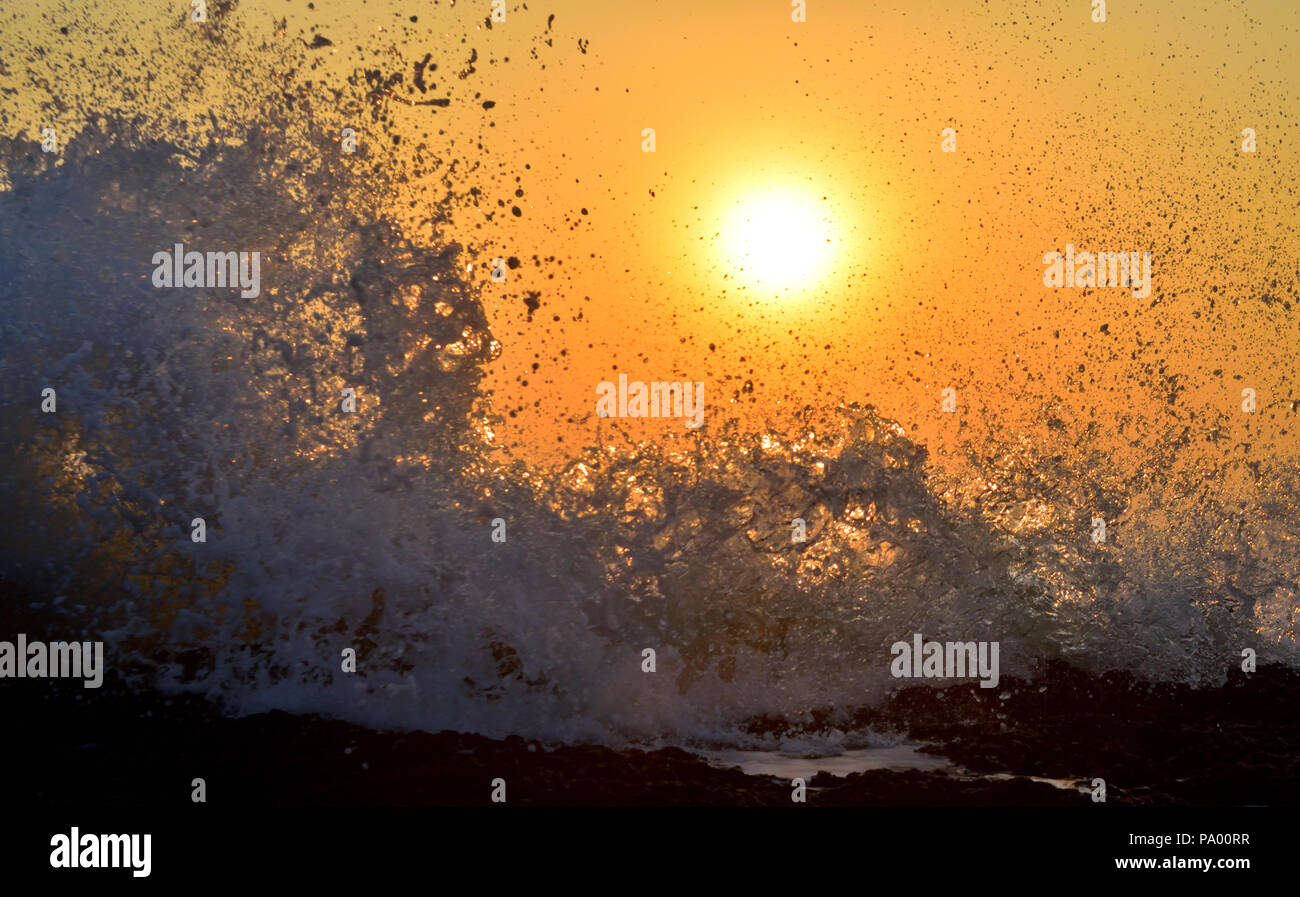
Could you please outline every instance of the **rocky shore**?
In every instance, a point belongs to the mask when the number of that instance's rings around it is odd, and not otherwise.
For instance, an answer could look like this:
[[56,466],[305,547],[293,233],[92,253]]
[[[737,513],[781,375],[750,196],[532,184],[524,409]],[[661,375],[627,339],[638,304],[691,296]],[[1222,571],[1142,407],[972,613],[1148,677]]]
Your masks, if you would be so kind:
[[[341,721],[275,712],[231,719],[203,698],[131,693],[110,679],[94,693],[70,683],[0,680],[0,703],[10,724],[0,755],[10,775],[9,796],[49,807],[164,807],[190,803],[192,779],[204,778],[210,806],[488,806],[494,778],[506,780],[511,805],[791,805],[791,782],[713,766],[683,749],[619,750],[593,745],[552,746],[515,737],[497,740],[466,733],[378,732]],[[1038,777],[1086,783],[1095,777],[1107,780],[1107,803],[1149,805],[1294,805],[1300,802],[1300,673],[1269,666],[1211,689],[1143,683],[1123,673],[1097,677],[1057,664],[1029,683],[1007,678],[998,689],[908,687],[880,707],[852,713],[852,722],[905,735],[954,762],[951,770],[870,771],[842,777],[820,774],[807,782],[809,806],[992,805],[1089,805],[1090,793],[1033,780]],[[754,730],[789,728],[782,720],[754,720]]]

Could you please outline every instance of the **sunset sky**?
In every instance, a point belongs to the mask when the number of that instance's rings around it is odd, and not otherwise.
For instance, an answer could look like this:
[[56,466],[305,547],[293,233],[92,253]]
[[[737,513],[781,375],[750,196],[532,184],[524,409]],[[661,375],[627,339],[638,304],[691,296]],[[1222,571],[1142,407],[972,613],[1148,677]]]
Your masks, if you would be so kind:
[[[811,4],[807,24],[793,24],[783,4],[566,4],[510,13],[506,23],[472,36],[482,57],[512,56],[512,65],[486,66],[484,94],[499,103],[491,143],[507,170],[528,163],[521,217],[496,215],[491,231],[503,254],[558,260],[514,273],[488,310],[505,349],[489,378],[499,409],[516,411],[503,441],[529,445],[590,435],[593,386],[619,372],[643,380],[687,378],[707,382],[712,419],[736,413],[756,427],[808,405],[870,401],[909,428],[940,439],[956,423],[937,411],[942,387],[958,388],[963,411],[988,407],[1007,423],[1032,412],[1040,395],[1066,397],[1086,419],[1095,410],[1151,412],[1167,395],[1152,386],[1148,368],[1185,376],[1180,402],[1235,408],[1246,384],[1261,396],[1266,443],[1293,425],[1295,324],[1281,307],[1296,273],[1296,193],[1283,172],[1296,170],[1295,67],[1286,62],[1297,19],[1288,4],[1113,4],[1106,24],[1091,23],[1089,4],[967,4]],[[830,266],[774,290],[752,283],[733,266],[727,229],[740,209],[772,189],[805,198],[809,214],[828,223],[834,253]],[[1042,256],[1072,242],[1081,250],[1154,252],[1155,288],[1145,301],[1126,290],[1049,290],[1042,286]],[[630,431],[645,438],[676,423],[628,421]],[[541,306],[528,323],[522,289],[540,290]],[[516,65],[530,48],[538,48],[546,70]],[[1258,152],[1240,152],[1244,127],[1257,130]],[[945,127],[956,130],[957,153],[939,151]],[[656,153],[641,152],[644,127],[656,129]],[[536,47],[552,11],[554,48]]]
[[[1086,420],[1114,421],[1114,414],[1157,415],[1176,384],[1178,406],[1203,412],[1235,411],[1243,388],[1257,389],[1261,414],[1233,417],[1234,438],[1292,456],[1296,450],[1296,15],[1292,2],[1109,3],[1107,22],[1092,23],[1090,2],[809,2],[806,24],[793,22],[786,2],[509,4],[506,21],[486,28],[488,1],[414,4],[371,0],[358,12],[329,2],[242,0],[231,13],[254,39],[327,37],[299,78],[338,79],[367,67],[405,73],[404,90],[418,99],[471,92],[494,107],[390,105],[389,113],[413,134],[436,125],[433,152],[479,161],[480,208],[462,210],[451,231],[470,247],[494,335],[504,344],[486,383],[497,412],[507,416],[499,440],[514,453],[538,461],[594,441],[596,384],[625,372],[634,381],[689,379],[706,383],[709,422],[781,429],[802,406],[870,402],[937,449],[963,426],[1027,426],[1044,397],[1064,402],[1065,413]],[[772,194],[826,233],[816,243],[828,251],[811,269],[785,264],[779,287],[756,282],[737,260],[738,222]],[[1143,300],[1127,289],[1049,289],[1043,286],[1043,255],[1072,243],[1079,251],[1152,251],[1155,289]],[[72,90],[113,97],[113,83],[77,82],[71,59],[106,36],[75,32],[67,50],[59,44],[58,15],[24,6],[10,8],[6,44],[19,36],[50,46],[46,73]],[[114,4],[99,9],[107,34],[125,34],[137,45],[178,40],[182,2]],[[642,439],[684,430],[678,420],[620,421]],[[784,233],[760,226],[764,249],[806,240],[806,226]],[[428,96],[413,95],[411,65],[430,52]],[[518,257],[504,285],[487,277],[492,257]],[[940,390],[955,387],[959,414],[940,414]],[[420,211],[394,198],[394,217],[417,221]],[[1258,152],[1242,153],[1243,128],[1257,131]],[[642,129],[656,129],[656,153],[642,152]],[[941,152],[942,130],[956,131],[956,153]],[[20,103],[3,100],[13,130]],[[456,78],[476,50],[471,80]]]

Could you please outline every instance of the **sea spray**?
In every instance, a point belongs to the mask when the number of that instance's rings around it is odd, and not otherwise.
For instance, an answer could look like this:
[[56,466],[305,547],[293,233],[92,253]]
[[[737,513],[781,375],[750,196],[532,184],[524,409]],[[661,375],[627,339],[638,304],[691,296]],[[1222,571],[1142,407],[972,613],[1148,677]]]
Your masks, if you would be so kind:
[[[1244,499],[1205,488],[1230,464],[1183,435],[1194,422],[1172,408],[1146,447],[1116,453],[1117,437],[1053,407],[1017,432],[989,414],[987,432],[967,436],[961,460],[940,467],[902,425],[868,405],[846,401],[769,433],[752,433],[710,407],[708,427],[644,442],[615,430],[555,470],[502,459],[490,438],[496,407],[482,389],[483,368],[501,353],[462,247],[436,227],[471,192],[478,155],[429,161],[423,179],[448,190],[419,211],[421,228],[381,201],[421,179],[397,163],[340,147],[347,117],[365,118],[382,136],[397,73],[372,70],[318,104],[297,82],[286,100],[278,80],[197,138],[127,116],[92,118],[54,161],[24,138],[0,145],[6,189],[0,196],[0,393],[12,415],[0,437],[3,576],[46,619],[105,633],[116,670],[139,686],[206,693],[238,713],[272,708],[332,715],[375,726],[618,743],[766,744],[771,732],[818,723],[826,743],[841,744],[857,707],[879,704],[899,683],[889,674],[890,646],[903,634],[1000,644],[1001,675],[1031,675],[1044,660],[1065,659],[1088,670],[1125,669],[1156,681],[1214,682],[1248,644],[1266,661],[1296,664],[1297,476],[1282,465],[1259,464],[1260,493]],[[266,275],[250,297],[207,279],[187,289],[154,289],[152,254],[175,244],[259,254]],[[226,63],[253,89],[234,36],[217,31]],[[39,410],[44,388],[57,389],[56,411]],[[1107,541],[1093,541],[1093,519],[1109,521]],[[204,542],[189,537],[193,519],[205,520]]]

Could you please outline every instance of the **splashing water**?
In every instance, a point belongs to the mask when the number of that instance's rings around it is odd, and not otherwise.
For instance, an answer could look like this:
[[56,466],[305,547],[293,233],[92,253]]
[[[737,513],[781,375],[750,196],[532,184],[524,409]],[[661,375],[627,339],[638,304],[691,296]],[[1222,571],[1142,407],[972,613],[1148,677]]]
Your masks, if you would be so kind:
[[[1112,437],[1045,409],[1032,430],[972,437],[964,457],[942,467],[875,408],[850,404],[805,416],[801,426],[755,435],[734,422],[648,444],[618,434],[553,470],[502,461],[492,447],[493,410],[481,387],[483,367],[500,352],[458,245],[437,235],[417,241],[372,198],[400,187],[393,169],[342,165],[300,102],[292,126],[274,105],[243,132],[196,146],[150,137],[140,124],[113,118],[86,127],[57,166],[22,139],[0,145],[8,188],[0,196],[0,383],[9,417],[0,440],[3,574],[51,618],[89,626],[109,640],[118,666],[142,686],[197,691],[225,700],[234,713],[271,708],[320,712],[366,724],[577,741],[758,745],[749,722],[761,716],[796,724],[832,707],[847,728],[851,709],[876,703],[892,688],[889,645],[918,631],[931,638],[1000,641],[1004,675],[1031,675],[1041,661],[1062,658],[1092,671],[1125,667],[1157,681],[1217,682],[1244,645],[1267,661],[1296,665],[1298,481],[1289,468],[1252,462],[1257,489],[1235,495],[1214,487],[1226,464],[1191,442],[1174,410],[1149,449],[1118,459]],[[154,290],[149,258],[181,240],[193,248],[260,251],[263,292],[249,300],[227,289]],[[1099,510],[1118,524],[1109,543],[1091,542],[1089,520]],[[58,414],[25,411],[45,386],[57,388]],[[339,652],[352,646],[361,658],[358,676],[339,673]],[[494,544],[486,535],[494,519],[507,521],[508,541]],[[340,410],[342,389],[356,389],[358,414]],[[189,539],[191,518],[204,517],[208,541]],[[656,651],[657,674],[641,672],[645,648]],[[791,540],[792,519],[807,521],[807,541]]]

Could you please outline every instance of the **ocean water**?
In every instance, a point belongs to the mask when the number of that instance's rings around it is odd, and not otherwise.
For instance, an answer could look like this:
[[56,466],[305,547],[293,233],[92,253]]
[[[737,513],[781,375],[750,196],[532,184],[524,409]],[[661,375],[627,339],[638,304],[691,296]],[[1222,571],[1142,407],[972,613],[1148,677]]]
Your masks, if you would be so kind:
[[722,768],[738,767],[748,775],[769,776],[789,781],[798,778],[810,779],[821,771],[839,777],[872,770],[914,770],[927,771],[951,768],[951,764],[937,756],[921,753],[912,745],[893,745],[850,749],[830,756],[807,756],[788,752],[731,750],[708,752],[704,754],[709,761]]
[[[1146,452],[1116,452],[1118,433],[1067,431],[1048,408],[1033,426],[974,437],[962,462],[935,465],[927,446],[867,404],[811,409],[802,423],[760,433],[719,413],[704,430],[647,442],[619,439],[545,466],[504,459],[493,443],[500,410],[483,388],[484,368],[500,353],[477,281],[437,222],[467,196],[452,173],[418,240],[373,197],[402,188],[413,172],[375,158],[360,166],[340,163],[330,108],[266,91],[247,103],[242,127],[226,123],[184,143],[113,109],[92,117],[55,163],[29,135],[0,138],[0,393],[0,576],[34,604],[22,610],[52,633],[106,639],[114,667],[139,688],[207,694],[238,714],[270,709],[319,713],[377,727],[445,729],[569,742],[700,745],[732,750],[864,750],[871,734],[854,727],[853,711],[877,705],[902,682],[890,676],[890,644],[912,637],[1000,642],[1001,676],[1031,676],[1049,659],[1095,671],[1126,669],[1153,681],[1219,683],[1250,646],[1264,663],[1300,664],[1295,635],[1300,548],[1300,485],[1293,467],[1254,458],[1255,488],[1226,495],[1212,486],[1237,459],[1197,438],[1171,436]],[[260,251],[262,292],[253,299],[223,289],[155,290],[150,259],[179,241],[195,249]],[[1105,546],[1092,543],[1090,521],[1097,512],[1123,523]],[[57,414],[40,412],[41,390],[57,389]],[[342,389],[357,390],[358,414],[340,411]],[[361,78],[347,101],[363,104],[375,86]],[[345,648],[358,650],[359,673],[340,671]],[[808,541],[791,541],[792,518],[808,521]],[[205,518],[207,542],[190,541],[192,518]],[[494,519],[506,521],[506,542],[490,539]],[[642,672],[644,650],[655,651],[656,672]]]

